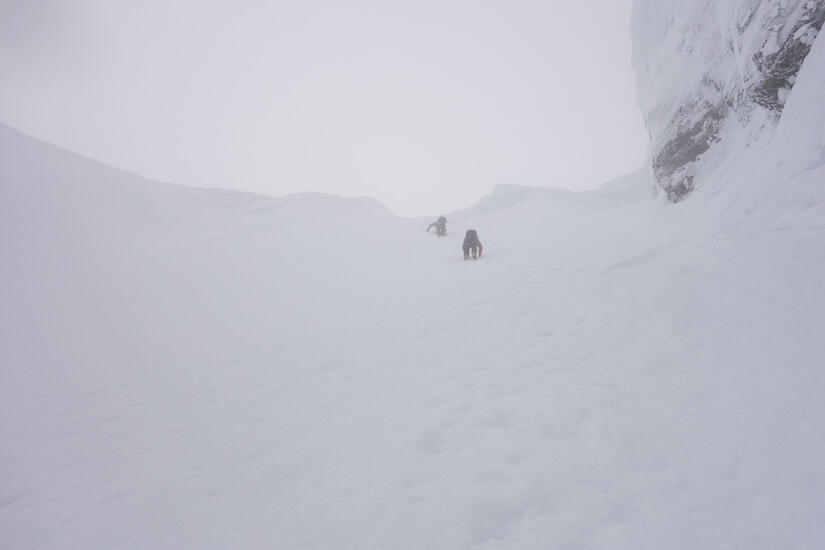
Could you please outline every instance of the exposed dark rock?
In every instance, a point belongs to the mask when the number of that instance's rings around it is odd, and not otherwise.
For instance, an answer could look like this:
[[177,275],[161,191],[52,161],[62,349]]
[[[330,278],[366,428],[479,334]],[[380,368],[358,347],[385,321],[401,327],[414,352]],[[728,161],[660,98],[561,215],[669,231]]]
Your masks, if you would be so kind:
[[694,189],[693,176],[685,173],[686,167],[695,162],[717,141],[720,127],[728,112],[726,105],[722,104],[693,105],[689,110],[703,112],[704,116],[690,125],[685,123],[688,118],[680,108],[672,122],[677,128],[675,137],[664,143],[653,158],[652,164],[654,175],[669,199],[674,202],[682,200]]
[[730,124],[748,125],[757,111],[763,109],[774,114],[766,119],[779,120],[786,101],[796,81],[796,77],[825,22],[825,0],[694,0],[690,2],[671,0],[637,0],[634,9],[634,63],[636,67],[640,104],[651,139],[651,162],[656,183],[673,203],[683,200],[697,187],[702,185],[704,176],[723,155],[713,154],[722,140],[722,130]]
[[748,88],[748,96],[757,104],[774,111],[781,111],[784,104],[783,89],[788,93],[793,86],[797,74],[813,43],[813,38],[821,29],[825,20],[825,2],[810,2],[816,6],[794,25],[779,50],[768,55],[764,55],[761,51],[755,54],[753,60],[762,78]]

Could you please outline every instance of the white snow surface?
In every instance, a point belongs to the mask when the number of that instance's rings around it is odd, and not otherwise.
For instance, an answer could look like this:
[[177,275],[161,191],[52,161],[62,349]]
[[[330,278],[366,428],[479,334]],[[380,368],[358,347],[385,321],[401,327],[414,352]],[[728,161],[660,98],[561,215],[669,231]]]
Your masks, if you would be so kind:
[[[725,159],[688,200],[676,205],[649,198],[650,175],[645,170],[587,194],[505,185],[468,210],[449,214],[448,238],[426,234],[426,221],[398,218],[375,201],[308,194],[279,199],[148,182],[0,127],[0,548],[104,548],[567,549],[825,548],[825,337],[825,291],[825,115],[820,104],[825,75],[825,45],[820,38],[805,62],[777,129]],[[477,228],[486,253],[478,262],[462,260],[459,248],[465,228]]]

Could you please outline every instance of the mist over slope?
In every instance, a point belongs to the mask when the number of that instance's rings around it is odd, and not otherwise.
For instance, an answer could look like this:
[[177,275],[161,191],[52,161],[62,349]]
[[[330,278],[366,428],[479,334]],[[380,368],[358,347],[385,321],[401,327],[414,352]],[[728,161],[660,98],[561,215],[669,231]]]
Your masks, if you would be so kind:
[[[278,198],[149,182],[0,127],[0,546],[12,548],[651,548],[820,548],[825,540],[825,437],[820,426],[825,410],[822,272],[825,268],[825,112],[819,107],[825,83],[825,44],[820,37],[807,54],[777,122],[755,134],[731,129],[729,152],[698,172],[691,198],[675,204],[648,196],[653,179],[647,168],[590,193],[502,185],[469,209],[449,214],[447,238],[424,233],[426,223],[397,217],[374,201],[309,194]],[[477,228],[486,253],[477,263],[460,259],[463,230]]]

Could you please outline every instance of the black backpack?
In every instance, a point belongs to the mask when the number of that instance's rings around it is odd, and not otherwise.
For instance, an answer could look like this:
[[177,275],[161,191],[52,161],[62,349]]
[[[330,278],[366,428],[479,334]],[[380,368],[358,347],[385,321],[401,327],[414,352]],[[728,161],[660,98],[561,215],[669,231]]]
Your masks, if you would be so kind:
[[478,240],[477,234],[476,230],[472,229],[468,229],[465,235],[465,241],[470,242],[474,242]]

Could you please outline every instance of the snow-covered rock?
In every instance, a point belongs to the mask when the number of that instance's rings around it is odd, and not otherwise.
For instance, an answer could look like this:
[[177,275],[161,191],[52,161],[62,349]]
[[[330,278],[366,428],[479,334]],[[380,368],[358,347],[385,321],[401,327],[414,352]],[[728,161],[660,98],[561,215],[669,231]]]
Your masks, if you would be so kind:
[[825,20],[825,0],[636,0],[632,18],[634,63],[637,79],[637,96],[651,139],[651,162],[656,181],[672,202],[683,200],[701,181],[702,175],[711,169],[734,148],[746,144],[763,125],[772,130],[792,91],[799,71]]

